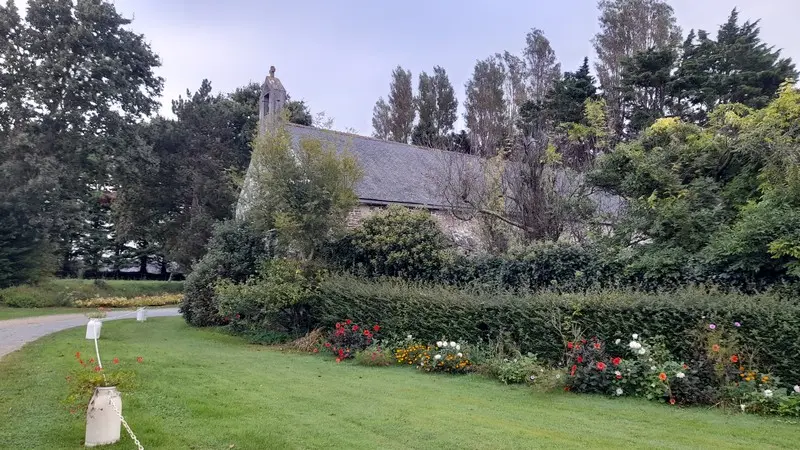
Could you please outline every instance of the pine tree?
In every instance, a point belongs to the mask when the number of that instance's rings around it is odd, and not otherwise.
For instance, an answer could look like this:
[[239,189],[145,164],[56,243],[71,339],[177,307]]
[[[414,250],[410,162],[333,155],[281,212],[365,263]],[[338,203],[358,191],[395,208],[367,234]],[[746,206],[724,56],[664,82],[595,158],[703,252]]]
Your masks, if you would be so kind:
[[672,104],[673,80],[672,72],[678,55],[671,49],[656,50],[649,49],[623,61],[623,70],[621,76],[621,91],[624,104],[623,112],[627,122],[625,134],[635,134],[652,124],[657,119],[667,114]]
[[590,73],[588,57],[585,57],[581,66],[574,72],[565,72],[563,78],[555,83],[554,87],[548,94],[545,101],[545,108],[548,119],[557,125],[561,123],[580,123],[584,116],[584,105],[587,99],[596,97],[596,89],[594,77]]

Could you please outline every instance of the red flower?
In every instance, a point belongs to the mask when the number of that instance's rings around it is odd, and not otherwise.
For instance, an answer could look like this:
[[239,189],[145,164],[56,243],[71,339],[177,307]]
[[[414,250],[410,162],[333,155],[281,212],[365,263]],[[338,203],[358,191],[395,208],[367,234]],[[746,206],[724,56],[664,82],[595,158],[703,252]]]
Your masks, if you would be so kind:
[[662,381],[666,381],[667,379],[667,375],[663,372],[662,371],[659,375],[659,379]]
[[94,363],[94,359],[93,358],[89,358],[91,359],[87,362],[90,364]]
[[619,380],[623,378],[621,374],[619,374],[615,376],[617,380]]
[[330,348],[331,347],[331,343],[330,342],[326,342],[325,345],[326,348]]
[[571,350],[572,350],[574,346],[573,342],[568,342],[567,344],[567,348]]
[[95,372],[99,372],[103,369],[99,366],[95,366],[94,370]]
[[377,324],[373,326],[373,330],[376,332],[380,331],[381,327]]
[[612,359],[612,363],[614,366],[618,366],[621,362],[622,361],[620,357],[615,357]]
[[733,363],[737,363],[739,360],[739,359],[737,355],[733,355],[730,357],[730,361]]
[[77,359],[80,359],[80,352],[76,352],[75,355]]
[[118,364],[119,362],[119,358],[114,357],[112,362],[115,364]]
[[238,318],[239,320],[241,316],[239,315],[241,314],[236,314],[235,318],[238,320]]
[[81,359],[79,359],[79,362],[82,366],[85,365],[84,361]]
[[565,392],[569,392],[570,391],[570,387],[569,386],[565,386],[564,389]]
[[358,325],[353,325],[352,327],[352,331],[358,331],[359,328]]
[[598,341],[598,343],[593,343],[594,349],[599,350],[601,349],[601,345]]
[[341,358],[338,358],[337,356],[336,361],[338,363],[340,363],[341,362]]
[[370,331],[365,329],[364,331],[363,329],[363,333],[364,335],[369,337],[371,334],[371,332]]
[[688,365],[684,363],[683,366],[682,364],[683,369],[688,369],[689,367]]
[[606,364],[602,362],[597,362],[597,366],[596,364],[597,369],[602,371],[606,369]]
[[318,353],[319,349],[318,351],[318,348],[314,348],[313,351],[314,353]]
[[349,319],[346,319],[345,323],[348,325],[349,325],[353,322]]
[[143,361],[143,357],[139,356],[138,355],[137,359],[136,359],[138,363],[142,363]]
[[586,339],[582,339],[581,341],[584,345],[585,343],[586,345],[587,341]]
[[577,362],[579,363],[583,363],[583,358],[582,356],[578,356],[577,358]]
[[342,324],[338,322],[335,324],[335,328],[338,329],[342,327]]
[[341,349],[339,349],[338,352],[338,354],[340,358],[344,358],[344,351]]
[[573,365],[571,368],[570,374],[571,376],[575,376],[575,373],[577,369],[577,365]]
[[674,398],[670,398],[669,403],[672,405],[674,405],[676,401],[675,400]]

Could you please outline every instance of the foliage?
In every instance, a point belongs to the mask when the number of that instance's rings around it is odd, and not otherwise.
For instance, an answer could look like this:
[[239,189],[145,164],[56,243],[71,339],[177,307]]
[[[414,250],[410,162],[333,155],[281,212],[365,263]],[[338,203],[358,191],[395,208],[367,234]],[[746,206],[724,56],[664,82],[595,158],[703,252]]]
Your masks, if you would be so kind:
[[331,327],[341,316],[368,323],[379,321],[386,335],[404,336],[410,333],[425,343],[444,335],[459,336],[470,342],[486,342],[506,332],[522,353],[531,352],[550,364],[561,363],[565,342],[577,327],[586,335],[595,337],[606,342],[638,333],[648,336],[663,336],[667,348],[677,361],[689,361],[696,356],[695,324],[711,318],[717,323],[740,322],[739,334],[741,341],[758,350],[758,364],[788,383],[800,382],[800,371],[792,359],[800,350],[794,324],[800,317],[800,308],[793,301],[766,294],[750,296],[699,289],[682,289],[667,293],[646,293],[630,291],[590,291],[579,294],[560,294],[546,291],[516,294],[491,290],[460,290],[441,286],[412,284],[400,281],[364,281],[349,277],[330,277],[320,284],[311,305],[310,314],[318,326]]
[[97,298],[106,297],[120,297],[125,298],[170,295],[180,293],[183,289],[183,282],[109,280],[99,283],[89,280],[65,279],[49,279],[33,285],[21,285],[0,290],[0,303],[13,307],[41,307],[64,306],[70,305],[77,301],[86,301]]
[[336,263],[351,270],[369,276],[399,276],[409,279],[434,279],[449,262],[449,243],[436,222],[428,211],[420,210],[413,210],[399,206],[390,206],[389,208],[367,218],[343,240],[329,252]]
[[355,354],[355,363],[366,366],[370,366],[387,367],[396,364],[391,351],[374,345],[360,351]]
[[74,305],[80,307],[103,307],[126,308],[132,307],[155,306],[175,305],[180,303],[183,298],[183,294],[166,294],[168,295],[150,296],[139,296],[130,298],[120,297],[104,297],[81,300],[75,300]]
[[489,374],[505,384],[526,383],[533,383],[544,370],[542,366],[534,355],[531,354],[523,356],[519,356],[511,359],[507,358],[496,358],[488,362],[487,367]]
[[392,80],[390,86],[390,92],[388,96],[389,116],[389,138],[393,141],[404,143],[408,142],[411,136],[413,124],[416,115],[412,87],[412,76],[410,71],[404,69],[398,65],[392,73]]
[[411,139],[412,144],[434,148],[450,149],[453,144],[447,137],[448,133],[452,131],[456,116],[458,104],[453,87],[444,68],[435,65],[434,75],[430,76],[424,72],[420,72],[418,93],[415,99],[415,106],[419,119],[412,132]]
[[324,346],[336,356],[336,361],[339,362],[345,359],[353,358],[357,352],[365,350],[372,345],[375,338],[375,334],[379,332],[381,328],[378,324],[371,327],[362,326],[349,319],[340,322],[336,322],[334,329],[329,336],[328,341]]
[[227,279],[220,280],[215,287],[215,296],[219,316],[235,331],[245,332],[259,330],[279,331],[291,334],[306,330],[309,322],[307,311],[309,299],[313,296],[315,287],[323,275],[314,266],[302,266],[299,261],[284,259],[272,259],[264,262],[256,274],[243,283],[236,283]]
[[354,187],[363,174],[355,158],[345,150],[340,156],[331,144],[312,139],[301,139],[294,147],[286,126],[282,123],[256,138],[253,147],[253,159],[247,181],[246,215],[261,231],[276,230],[286,252],[299,252],[301,257],[311,259],[323,244],[343,231],[346,216],[357,203]]
[[[116,357],[106,362],[105,367],[100,367],[99,363],[92,357],[85,361],[80,352],[75,352],[75,358],[81,367],[73,370],[65,377],[69,387],[69,391],[63,402],[74,415],[77,411],[83,415],[86,411],[86,406],[97,387],[115,387],[121,390],[128,390],[136,386],[136,371],[129,369],[121,369],[120,359]],[[137,365],[143,362],[143,357],[136,357]]]
[[248,222],[227,221],[217,224],[209,241],[206,254],[193,268],[185,283],[185,294],[180,310],[188,324],[196,326],[205,326],[222,324],[214,288],[218,281],[225,280],[234,283],[241,283],[256,273],[262,262],[271,255],[264,235],[259,232]]

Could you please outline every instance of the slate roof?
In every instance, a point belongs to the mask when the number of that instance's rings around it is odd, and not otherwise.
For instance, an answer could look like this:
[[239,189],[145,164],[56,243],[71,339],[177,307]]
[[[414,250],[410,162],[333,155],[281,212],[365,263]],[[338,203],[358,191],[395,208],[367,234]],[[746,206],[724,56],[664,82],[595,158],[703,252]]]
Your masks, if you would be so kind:
[[355,156],[363,170],[364,175],[356,188],[356,193],[363,204],[390,204],[417,205],[435,209],[445,208],[448,204],[436,183],[441,179],[445,161],[452,157],[461,158],[478,159],[470,155],[422,147],[351,134],[293,124],[288,124],[287,129],[291,135],[295,147],[302,138],[313,139],[330,143],[340,152],[345,149]]
[[[432,209],[447,209],[452,203],[445,198],[441,183],[448,177],[445,172],[450,164],[455,163],[463,167],[479,167],[483,161],[476,156],[389,141],[346,133],[287,123],[287,129],[292,137],[294,147],[302,138],[313,139],[332,144],[340,153],[345,149],[355,156],[363,170],[364,176],[356,187],[356,192],[362,204],[373,204],[377,205],[398,204],[410,206],[422,206]],[[589,195],[597,205],[599,213],[616,214],[623,206],[623,199],[600,192],[594,192]],[[559,184],[565,189],[575,181],[562,176]]]

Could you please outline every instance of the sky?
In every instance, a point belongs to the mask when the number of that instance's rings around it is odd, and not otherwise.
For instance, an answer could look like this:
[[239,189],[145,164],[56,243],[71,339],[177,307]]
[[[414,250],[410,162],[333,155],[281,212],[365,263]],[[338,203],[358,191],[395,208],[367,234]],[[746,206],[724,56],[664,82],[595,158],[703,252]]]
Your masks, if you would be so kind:
[[[215,91],[229,92],[252,81],[262,82],[272,64],[292,99],[305,101],[314,114],[323,111],[334,120],[333,128],[370,134],[372,109],[379,96],[387,97],[392,69],[398,65],[413,72],[415,89],[419,71],[431,72],[434,65],[445,67],[462,104],[465,85],[477,60],[505,50],[519,54],[524,46],[526,33],[532,28],[544,30],[564,70],[575,70],[585,56],[594,57],[591,39],[598,32],[596,0],[405,0],[399,1],[365,0],[215,0],[115,0],[117,10],[133,20],[131,30],[144,35],[163,63],[156,72],[165,79],[161,113],[170,116],[171,100],[197,89],[204,77],[210,80]],[[740,10],[740,19],[761,19],[762,40],[783,50],[782,54],[800,62],[800,41],[796,37],[796,18],[800,16],[800,0],[669,0],[685,36],[689,29],[707,29],[713,36],[735,6]]]

